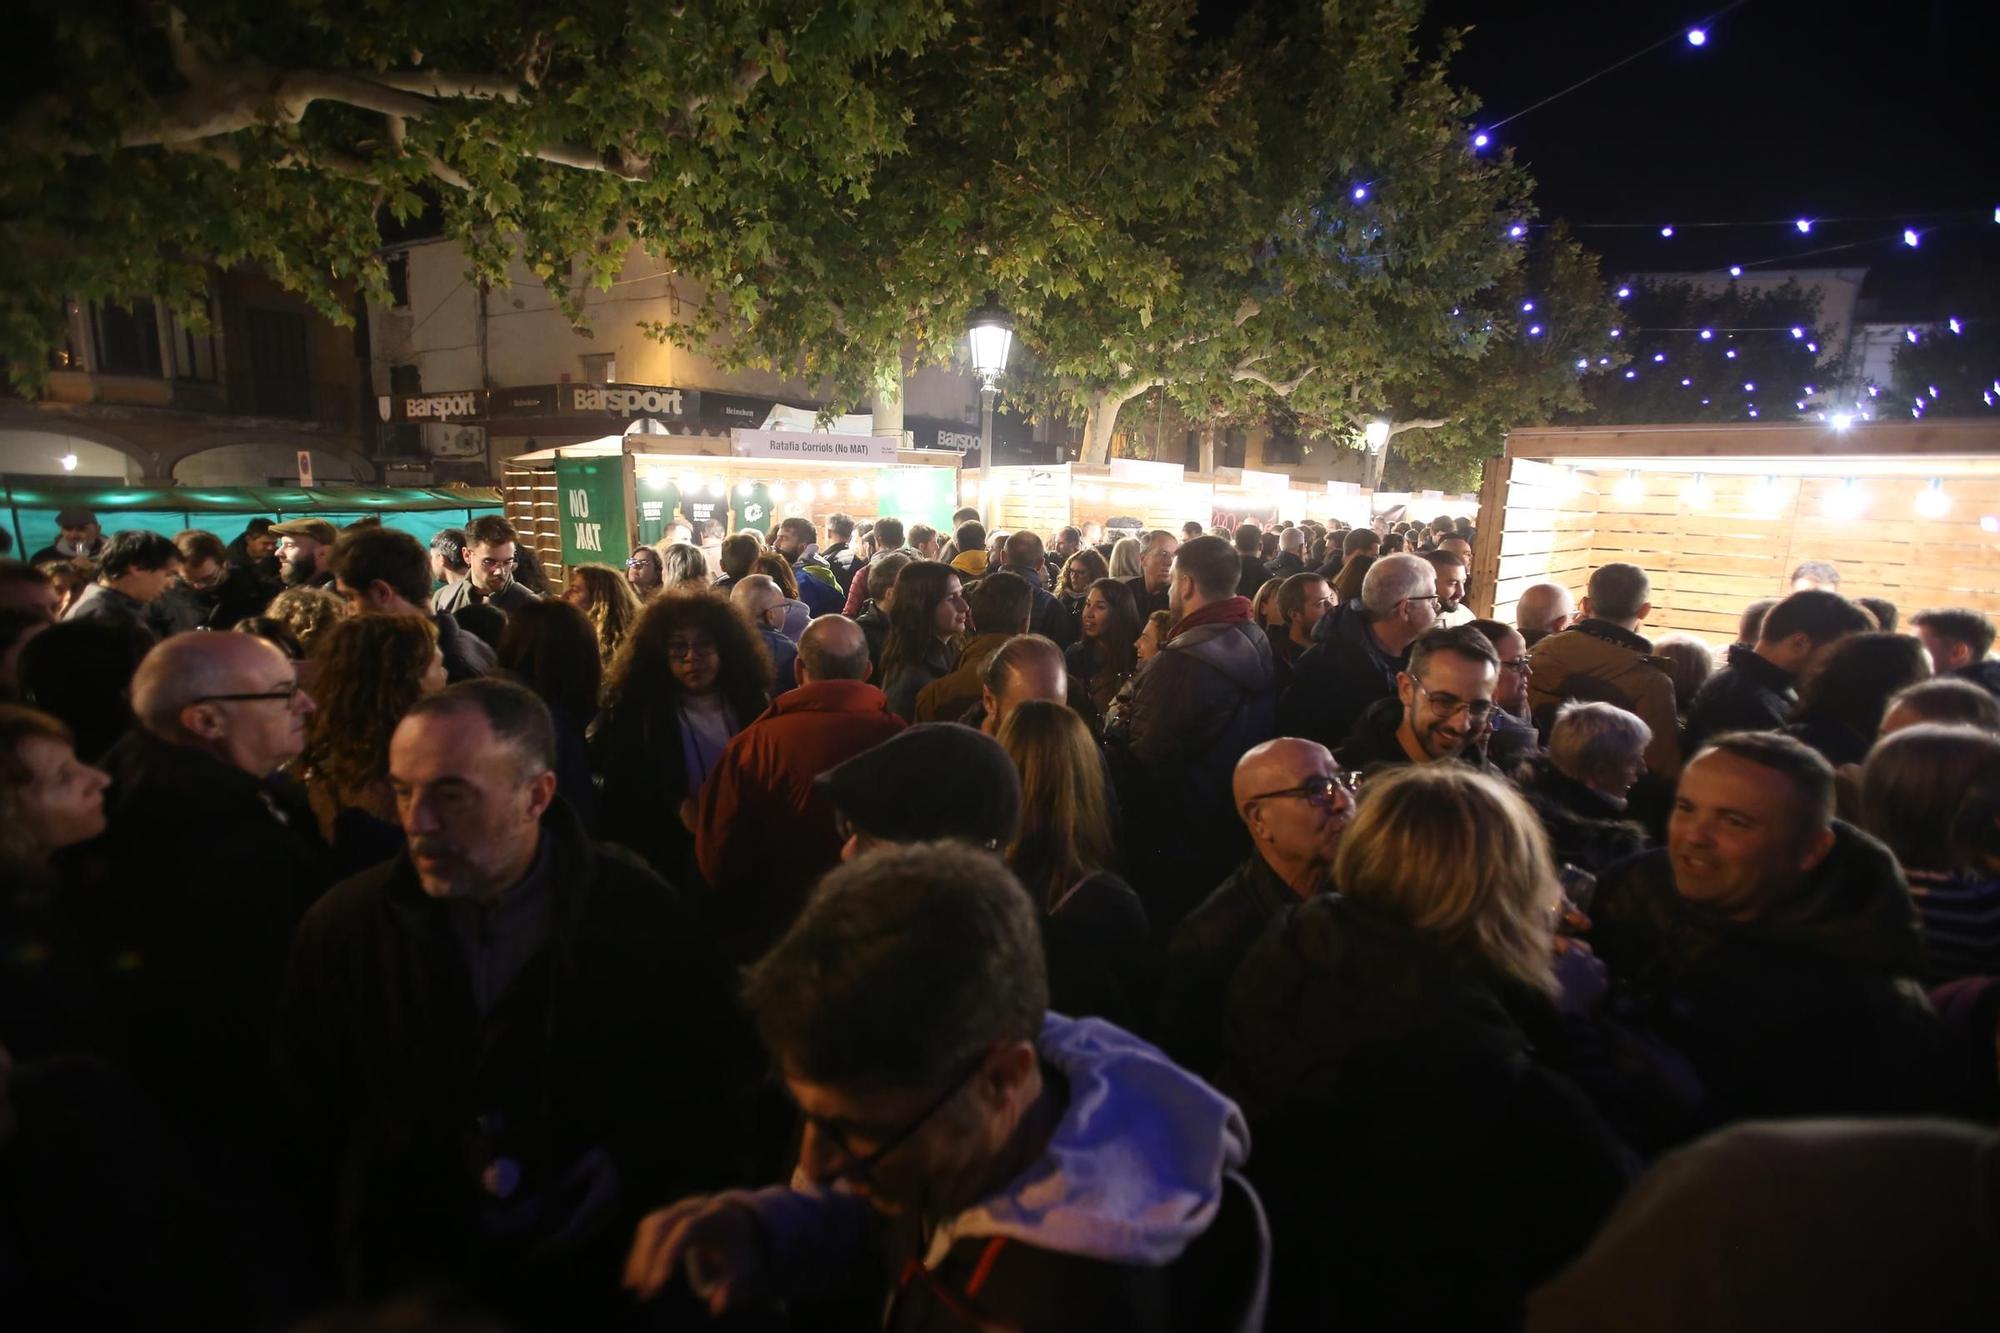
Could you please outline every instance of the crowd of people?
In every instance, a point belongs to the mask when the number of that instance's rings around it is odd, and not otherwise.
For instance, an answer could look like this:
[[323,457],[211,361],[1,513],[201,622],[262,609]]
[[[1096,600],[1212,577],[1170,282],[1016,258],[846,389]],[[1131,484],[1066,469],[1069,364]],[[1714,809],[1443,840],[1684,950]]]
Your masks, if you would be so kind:
[[681,523],[618,567],[577,565],[555,585],[503,517],[419,538],[381,522],[254,521],[238,537],[101,530],[93,513],[65,510],[55,546],[0,566],[0,1300],[10,1327],[1164,1329],[2000,1328],[2000,668],[1985,614],[1844,597],[1833,565],[1801,565],[1786,595],[1745,608],[1736,643],[1649,637],[1649,577],[1629,563],[1522,590],[1507,622],[1470,608],[1471,522],[992,532],[968,508],[950,526],[795,517],[704,545]]

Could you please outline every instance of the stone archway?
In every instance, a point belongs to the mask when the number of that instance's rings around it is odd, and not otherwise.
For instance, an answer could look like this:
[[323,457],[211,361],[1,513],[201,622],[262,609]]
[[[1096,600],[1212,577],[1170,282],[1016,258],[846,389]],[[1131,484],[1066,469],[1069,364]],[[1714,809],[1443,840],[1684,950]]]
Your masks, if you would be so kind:
[[[116,470],[119,484],[155,485],[172,484],[153,449],[100,426],[40,412],[0,412],[0,472],[53,478],[104,476]],[[78,467],[64,468],[62,458],[77,456]]]
[[[314,432],[241,428],[207,433],[176,444],[163,451],[162,466],[170,478],[175,477],[180,464],[197,455],[223,449],[250,448],[283,451],[286,455],[303,449],[347,464],[354,484],[373,485],[379,476],[376,465],[353,437]],[[251,484],[264,484],[261,475]],[[289,466],[266,470],[289,471]]]

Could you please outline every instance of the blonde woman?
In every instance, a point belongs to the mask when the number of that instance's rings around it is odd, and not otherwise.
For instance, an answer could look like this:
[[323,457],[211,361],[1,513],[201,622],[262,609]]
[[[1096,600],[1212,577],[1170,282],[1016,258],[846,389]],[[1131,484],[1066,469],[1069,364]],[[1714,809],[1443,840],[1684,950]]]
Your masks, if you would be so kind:
[[1113,546],[1109,563],[1109,577],[1125,580],[1142,577],[1143,569],[1141,560],[1142,546],[1138,538],[1128,536],[1120,538]]
[[1052,1008],[1072,1016],[1096,1016],[1127,1026],[1149,1014],[1145,983],[1150,931],[1147,914],[1135,892],[1111,870],[1115,855],[1111,808],[1100,753],[1087,725],[1075,711],[1059,701],[1033,700],[1014,706],[997,735],[1022,780],[1019,830],[1004,858],[1041,910]]
[[659,553],[661,562],[663,589],[689,585],[699,589],[707,588],[713,581],[713,571],[710,559],[703,548],[687,543],[677,543],[667,547]]
[[[1561,893],[1541,829],[1524,802],[1501,781],[1456,764],[1408,767],[1370,782],[1332,866],[1339,893],[1305,902],[1249,953],[1230,992],[1223,1087],[1240,1099],[1258,1149],[1249,1170],[1269,1209],[1272,1234],[1291,1238],[1277,1251],[1270,1325],[1471,1328],[1518,1322],[1524,1297],[1579,1253],[1627,1183],[1629,1156],[1576,1085],[1545,1062],[1544,1034],[1558,1032],[1554,924]],[[1278,813],[1306,795],[1282,790],[1251,798]],[[1577,945],[1562,968],[1566,981],[1593,960]]]
[[628,579],[611,566],[589,563],[570,569],[563,599],[585,613],[596,635],[602,664],[608,668],[639,616],[644,604]]

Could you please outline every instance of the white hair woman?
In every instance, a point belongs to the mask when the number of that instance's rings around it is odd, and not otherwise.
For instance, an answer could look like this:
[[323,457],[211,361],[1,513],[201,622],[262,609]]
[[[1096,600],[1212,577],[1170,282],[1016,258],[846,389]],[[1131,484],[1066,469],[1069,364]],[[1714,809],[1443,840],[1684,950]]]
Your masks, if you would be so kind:
[[1634,714],[1608,703],[1571,701],[1561,705],[1551,728],[1548,755],[1530,767],[1522,782],[1523,791],[1547,832],[1556,861],[1599,875],[1620,860],[1646,849],[1645,833],[1625,816],[1628,792],[1645,770],[1644,754],[1652,735],[1650,727]]

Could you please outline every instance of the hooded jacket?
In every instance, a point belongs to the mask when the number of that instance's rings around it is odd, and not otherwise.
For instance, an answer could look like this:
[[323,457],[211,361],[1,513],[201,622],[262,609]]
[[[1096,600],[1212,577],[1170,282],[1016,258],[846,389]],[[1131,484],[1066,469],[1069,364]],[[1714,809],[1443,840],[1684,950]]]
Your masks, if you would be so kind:
[[1889,849],[1859,829],[1835,820],[1833,849],[1799,886],[1752,921],[1737,921],[1680,896],[1666,848],[1627,861],[1598,885],[1590,941],[1611,973],[1613,1013],[1681,1052],[1704,1083],[1716,1122],[1756,1116],[1924,1113],[1951,1109],[1940,1029],[1915,979],[1923,974],[1918,912]]
[[1626,818],[1624,805],[1569,776],[1544,757],[1521,780],[1521,791],[1546,830],[1557,867],[1570,864],[1600,877],[1614,865],[1647,849],[1645,830]]
[[1776,731],[1786,726],[1797,700],[1793,674],[1773,664],[1740,642],[1727,648],[1727,664],[1703,685],[1690,708],[1686,736],[1688,753],[1695,753],[1708,738],[1733,731]]
[[1235,814],[1231,786],[1235,764],[1248,749],[1275,735],[1271,654],[1266,636],[1248,617],[1248,602],[1237,598],[1239,618],[1210,621],[1179,630],[1136,678],[1123,740],[1112,752],[1120,805],[1126,814],[1133,884],[1145,895],[1155,931],[1163,935],[1243,857],[1248,841]]
[[1304,903],[1259,940],[1239,969],[1229,997],[1223,1087],[1239,1098],[1258,1142],[1250,1173],[1270,1211],[1275,1242],[1271,1329],[1503,1328],[1517,1321],[1523,1296],[1581,1251],[1628,1181],[1629,1157],[1577,1086],[1543,1063],[1515,1011],[1547,1011],[1548,1003],[1420,932],[1332,895]]
[[1279,734],[1313,740],[1332,750],[1340,748],[1367,707],[1379,700],[1396,696],[1396,677],[1407,664],[1407,650],[1396,655],[1385,651],[1370,629],[1371,617],[1358,597],[1322,616],[1313,629],[1314,645],[1296,659],[1278,713]]
[[1175,1266],[1214,1222],[1223,1201],[1224,1177],[1248,1156],[1249,1136],[1235,1104],[1137,1038],[1105,1022],[1049,1014],[1037,1042],[1046,1079],[1066,1088],[1066,1105],[1040,1158],[1004,1187],[934,1226],[927,1239],[883,1225],[864,1201],[844,1192],[797,1187],[730,1196],[755,1210],[771,1248],[770,1272],[800,1298],[851,1289],[854,1276],[870,1270],[868,1251],[885,1251],[897,1279],[882,1326],[903,1333],[1012,1327],[1043,1331],[1166,1330],[1170,1324]]
[[1648,771],[1669,782],[1679,775],[1682,759],[1676,697],[1665,659],[1653,656],[1651,641],[1608,621],[1592,618],[1540,640],[1530,651],[1531,671],[1527,702],[1538,729],[1546,739],[1560,704],[1572,700],[1608,702],[1638,716],[1650,729],[1652,738],[1644,755]]

